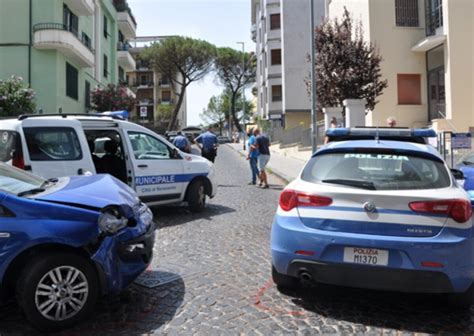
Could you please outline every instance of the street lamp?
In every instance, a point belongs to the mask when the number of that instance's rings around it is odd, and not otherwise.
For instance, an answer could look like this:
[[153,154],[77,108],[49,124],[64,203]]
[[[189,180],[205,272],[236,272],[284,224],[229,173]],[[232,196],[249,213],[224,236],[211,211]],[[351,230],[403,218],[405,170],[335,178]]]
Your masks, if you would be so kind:
[[312,132],[311,137],[312,151],[315,152],[317,148],[317,139],[318,135],[317,122],[317,113],[316,109],[317,101],[316,80],[315,67],[315,39],[314,16],[314,4],[313,0],[309,0],[310,2],[310,12],[311,34],[311,51],[310,55],[311,67],[311,126]]
[[[245,103],[245,85],[243,85],[242,88],[242,102],[243,108],[242,106],[243,116],[243,124],[244,128],[243,141],[243,149],[246,150],[246,138],[245,119],[245,114],[246,110]],[[237,44],[241,44],[242,46],[243,57],[242,68],[243,76],[245,76],[245,42],[237,42]]]

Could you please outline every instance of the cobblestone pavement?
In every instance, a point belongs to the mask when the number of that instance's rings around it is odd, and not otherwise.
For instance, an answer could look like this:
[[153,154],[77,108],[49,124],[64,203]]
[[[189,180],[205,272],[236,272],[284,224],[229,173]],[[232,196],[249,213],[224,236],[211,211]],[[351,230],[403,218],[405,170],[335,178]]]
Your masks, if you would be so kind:
[[[148,288],[135,284],[118,296],[102,298],[93,317],[75,328],[62,333],[62,335],[135,335],[147,334],[190,335],[238,334],[261,335],[333,333],[344,334],[353,333],[397,335],[415,333],[474,333],[473,312],[457,311],[447,307],[442,298],[419,295],[411,295],[323,286],[302,287],[298,292],[280,293],[270,280],[270,260],[269,243],[270,227],[282,185],[275,179],[271,179],[272,187],[269,191],[246,185],[249,179],[248,163],[230,148],[223,146],[219,151],[216,165],[220,187],[217,197],[209,202],[209,208],[204,213],[197,215],[189,213],[181,207],[155,208],[156,219],[159,225],[154,261],[149,274],[167,271],[175,281],[153,288]],[[0,308],[0,335],[35,334],[34,330],[26,323],[16,305],[12,303]]]

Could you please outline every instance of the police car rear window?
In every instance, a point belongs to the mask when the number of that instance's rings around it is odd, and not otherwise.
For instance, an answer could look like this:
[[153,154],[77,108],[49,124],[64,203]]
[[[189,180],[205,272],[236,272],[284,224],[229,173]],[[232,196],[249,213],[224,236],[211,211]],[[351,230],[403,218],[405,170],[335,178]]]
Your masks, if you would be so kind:
[[309,161],[302,174],[302,179],[309,182],[334,184],[349,187],[361,188],[375,190],[401,190],[432,189],[449,187],[451,183],[450,175],[442,162],[423,157],[403,154],[358,152],[356,153],[330,153],[316,156]]
[[55,161],[82,160],[82,153],[80,143],[74,128],[64,127],[34,127],[28,128],[24,127],[23,130],[26,140],[30,158],[33,161]]

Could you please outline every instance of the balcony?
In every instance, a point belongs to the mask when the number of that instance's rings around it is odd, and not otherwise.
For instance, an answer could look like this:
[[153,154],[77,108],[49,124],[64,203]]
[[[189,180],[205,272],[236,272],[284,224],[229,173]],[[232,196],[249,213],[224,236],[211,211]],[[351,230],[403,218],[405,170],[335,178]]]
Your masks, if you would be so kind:
[[117,60],[119,65],[127,72],[135,70],[136,66],[135,60],[134,60],[133,56],[129,53],[130,45],[127,43],[119,42],[117,45]]
[[443,19],[443,6],[441,1],[435,0],[431,0],[426,3],[426,34],[427,36],[442,35],[444,34],[443,27],[444,24]]
[[70,8],[72,12],[79,16],[92,16],[94,13],[95,8],[94,5],[94,1],[92,0],[64,0],[64,3]]
[[93,67],[95,62],[94,55],[94,51],[91,46],[90,41],[79,37],[78,32],[71,29],[68,26],[61,23],[40,23],[33,26],[34,40],[34,48],[41,50],[57,50],[70,59],[79,66],[84,68],[89,67]]
[[139,80],[134,80],[133,83],[133,87],[139,88],[152,88],[154,87],[154,83],[153,81]]
[[137,25],[136,21],[128,4],[126,0],[113,0],[113,4],[118,13],[117,18],[118,27],[127,39],[135,38],[136,34],[136,29]]
[[168,88],[172,85],[171,84],[169,80],[160,80],[159,82],[159,86],[163,88]]
[[152,99],[142,99],[138,101],[138,105],[141,106],[152,106],[154,104],[154,100]]
[[165,105],[173,105],[174,103],[174,99],[170,99],[162,100],[164,99],[159,99],[158,102],[158,104]]
[[251,37],[252,41],[256,43],[257,41],[257,28],[256,24],[253,24],[251,28]]

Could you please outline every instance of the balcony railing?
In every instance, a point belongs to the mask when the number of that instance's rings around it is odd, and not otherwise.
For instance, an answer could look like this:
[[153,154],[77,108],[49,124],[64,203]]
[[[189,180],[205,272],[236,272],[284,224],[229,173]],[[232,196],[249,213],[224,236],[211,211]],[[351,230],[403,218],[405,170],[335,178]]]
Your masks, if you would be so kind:
[[118,42],[117,45],[117,51],[128,51],[133,47],[127,42]]
[[171,82],[167,80],[160,80],[159,82],[159,86],[162,87],[169,87],[171,84]]
[[85,46],[92,52],[95,53],[94,49],[92,48],[91,41],[90,39],[86,39],[82,36],[80,36],[78,32],[72,27],[69,26],[65,24],[59,23],[39,23],[33,26],[33,32],[35,32],[43,30],[56,30],[67,31],[71,33]]
[[158,102],[159,104],[166,105],[171,105],[175,103],[174,99],[159,99]]
[[154,82],[152,81],[134,80],[133,82],[133,86],[136,87],[152,87],[154,86]]

